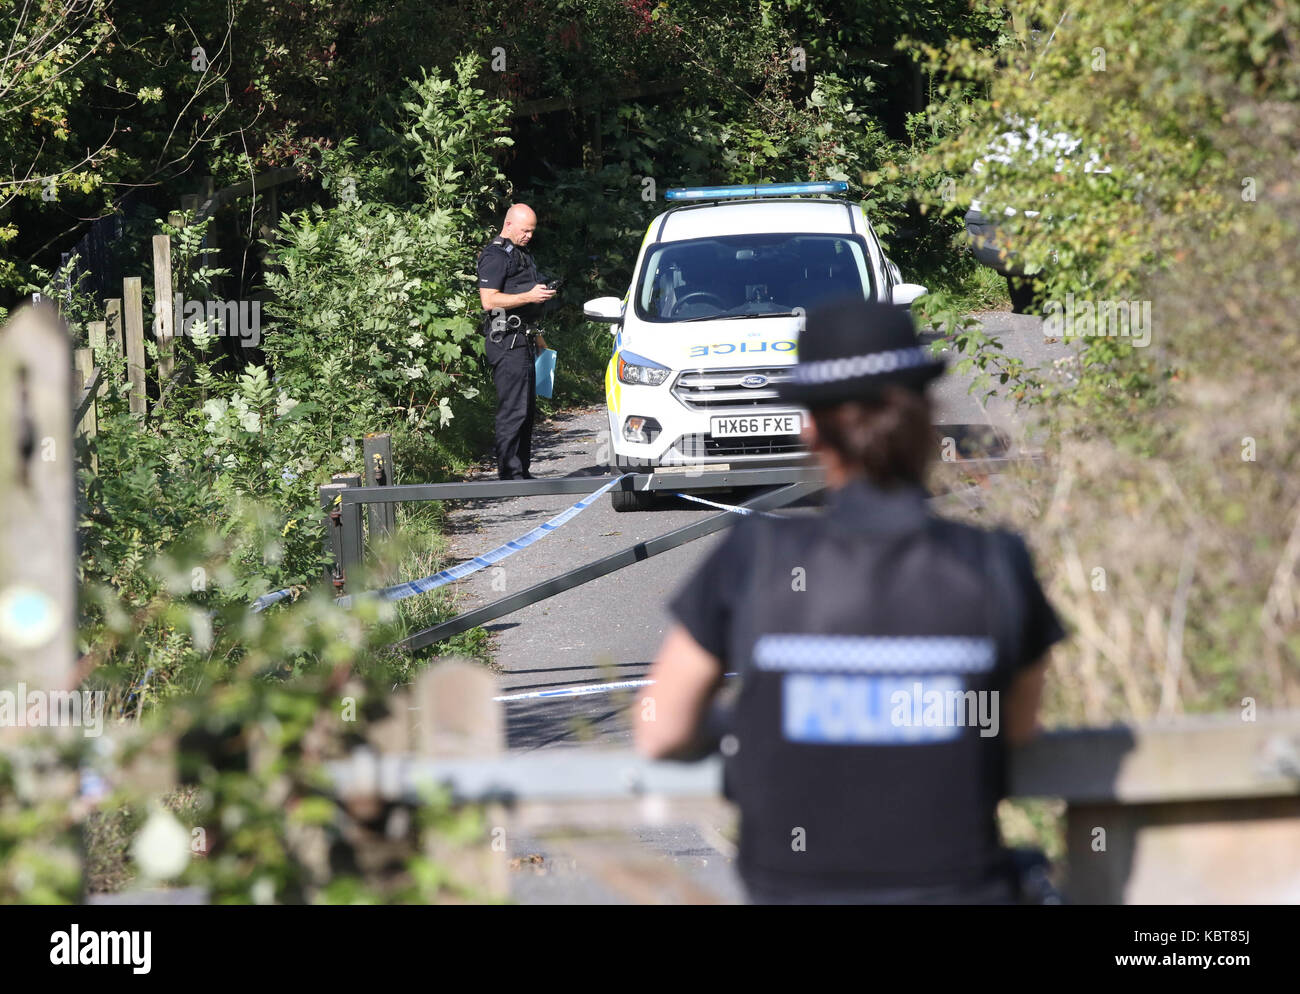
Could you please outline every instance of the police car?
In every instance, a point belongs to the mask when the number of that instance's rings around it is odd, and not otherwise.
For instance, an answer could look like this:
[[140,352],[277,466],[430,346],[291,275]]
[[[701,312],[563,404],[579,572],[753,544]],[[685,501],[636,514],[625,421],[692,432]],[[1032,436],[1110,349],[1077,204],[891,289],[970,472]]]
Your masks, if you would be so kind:
[[[825,182],[669,190],[666,199],[677,203],[654,219],[645,233],[627,296],[596,298],[583,305],[588,320],[609,323],[615,340],[604,380],[615,470],[648,472],[664,466],[708,470],[797,464],[808,458],[799,438],[806,412],[778,400],[773,385],[791,374],[802,313],[822,301],[851,294],[907,306],[927,289],[903,282],[897,266],[887,258],[861,206],[833,195],[847,192],[847,182]],[[613,491],[614,508],[631,511],[651,506],[653,494]]]

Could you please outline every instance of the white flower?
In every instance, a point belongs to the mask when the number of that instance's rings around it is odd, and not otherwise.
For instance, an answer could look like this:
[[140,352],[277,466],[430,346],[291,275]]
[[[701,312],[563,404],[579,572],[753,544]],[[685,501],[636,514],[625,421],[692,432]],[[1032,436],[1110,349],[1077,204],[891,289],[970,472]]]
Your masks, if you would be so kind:
[[189,832],[168,810],[158,807],[152,812],[132,844],[132,855],[143,876],[151,880],[167,880],[180,875],[188,865],[191,857]]
[[207,415],[211,424],[209,430],[211,430],[211,425],[220,420],[225,414],[229,406],[227,400],[214,398],[206,401],[203,405],[202,409],[203,413]]
[[299,403],[299,401],[290,397],[286,392],[281,391],[278,398],[276,411],[277,417],[282,417],[294,409]]
[[240,416],[240,422],[242,427],[249,432],[257,432],[261,430],[260,415],[255,411],[248,411]]

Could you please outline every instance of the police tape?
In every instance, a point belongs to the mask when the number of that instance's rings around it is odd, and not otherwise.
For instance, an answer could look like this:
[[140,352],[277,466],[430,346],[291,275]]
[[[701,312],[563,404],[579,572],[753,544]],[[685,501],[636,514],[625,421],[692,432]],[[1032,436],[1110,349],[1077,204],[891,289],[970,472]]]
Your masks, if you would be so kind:
[[[573,518],[606,492],[631,474],[623,474],[569,507],[560,514],[517,539],[508,542],[485,554],[431,576],[356,595],[357,599],[376,597],[389,601],[395,601],[431,591],[496,563],[530,545]],[[747,516],[756,513],[764,517],[781,518],[785,516],[763,511],[719,503],[685,493],[673,492],[673,495],[718,509]],[[251,606],[251,611],[256,614],[273,604],[290,597],[297,598],[306,588],[300,584],[260,596]],[[350,607],[354,598],[350,594],[335,601],[340,607]]]
[[[355,595],[356,599],[377,597],[387,601],[396,601],[428,592],[472,574],[486,567],[497,563],[529,546],[563,525],[587,508],[598,498],[631,474],[622,474],[574,504],[558,515],[516,539],[509,541],[482,555],[427,577]],[[336,602],[340,607],[350,607],[354,598],[350,595],[339,598]]]
[[511,702],[515,701],[549,699],[567,697],[584,696],[621,689],[629,689],[651,685],[656,681],[646,679],[613,682],[550,690],[493,697],[493,702]]
[[746,516],[757,514],[764,517],[777,518],[784,518],[788,516],[766,511],[752,509],[735,505],[730,505],[708,500],[704,498],[681,492],[671,492],[671,495],[718,509]]
[[[551,690],[499,696],[492,698],[493,702],[509,702],[583,696],[623,689],[632,689],[655,684],[654,680],[642,679],[611,682]],[[723,675],[728,678],[737,676],[733,671]]]
[[308,588],[304,585],[295,585],[265,594],[256,599],[251,606],[251,613],[259,613],[266,608],[282,600],[289,598],[295,599]]
[[[631,474],[623,474],[574,504],[560,514],[525,534],[482,555],[431,576],[356,595],[357,599],[377,597],[391,602],[431,591],[496,563],[532,544],[570,520],[593,503],[599,497]],[[256,614],[273,604],[290,597],[297,598],[306,588],[300,584],[259,596],[251,606],[251,611]],[[337,606],[350,607],[354,598],[349,595],[336,600]]]

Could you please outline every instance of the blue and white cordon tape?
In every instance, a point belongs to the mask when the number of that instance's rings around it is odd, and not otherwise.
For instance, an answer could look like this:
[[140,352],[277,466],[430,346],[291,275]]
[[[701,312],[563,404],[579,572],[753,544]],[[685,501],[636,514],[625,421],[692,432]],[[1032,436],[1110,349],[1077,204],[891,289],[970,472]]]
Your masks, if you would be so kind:
[[[377,597],[389,601],[396,601],[428,592],[472,574],[488,566],[493,565],[534,543],[567,522],[587,508],[598,498],[631,474],[623,474],[574,504],[558,515],[521,536],[481,555],[431,576],[356,595],[357,599]],[[756,513],[766,517],[784,517],[773,513],[719,503],[685,493],[674,492],[673,495],[718,509],[747,516]],[[279,590],[260,596],[250,608],[254,614],[282,600],[297,596],[306,589],[302,585]],[[335,601],[340,607],[350,607],[354,598],[350,594]]]
[[[472,574],[488,566],[493,565],[536,542],[564,524],[591,505],[598,498],[631,474],[622,474],[572,505],[564,511],[518,538],[505,543],[482,555],[427,577],[356,595],[356,599],[377,597],[387,601],[395,601],[426,593]],[[259,597],[252,607],[253,612],[259,612],[268,606],[292,595],[295,588],[286,588]],[[340,607],[350,607],[355,598],[349,594],[335,601]]]
[[757,514],[764,517],[781,518],[787,517],[767,511],[757,510],[740,506],[730,505],[712,501],[693,495],[680,492],[671,492],[674,496],[722,510],[746,516]]
[[[631,474],[623,474],[572,505],[564,511],[518,538],[505,543],[482,555],[431,576],[356,595],[357,599],[375,597],[389,601],[395,601],[425,593],[472,574],[488,566],[493,565],[536,542],[569,521],[588,507],[598,498]],[[353,596],[343,596],[335,602],[342,607],[351,607]]]
[[646,679],[614,682],[508,695],[494,697],[493,702],[508,702],[582,696],[622,689],[631,689],[651,685],[656,681]]
[[[648,679],[638,679],[549,690],[498,696],[493,698],[493,702],[511,702],[527,700],[536,700],[583,696],[623,689],[630,689],[653,685],[656,681]],[[732,671],[723,675],[729,678],[738,675]]]

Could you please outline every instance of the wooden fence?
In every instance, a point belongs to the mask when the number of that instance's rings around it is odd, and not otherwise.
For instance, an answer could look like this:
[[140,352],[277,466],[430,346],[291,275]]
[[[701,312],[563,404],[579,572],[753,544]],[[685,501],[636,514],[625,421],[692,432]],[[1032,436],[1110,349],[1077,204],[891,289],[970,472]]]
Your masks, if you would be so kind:
[[[92,439],[98,432],[97,402],[107,386],[108,373],[95,365],[97,355],[103,355],[111,343],[118,356],[125,356],[130,412],[145,417],[148,405],[145,335],[152,334],[159,355],[155,368],[157,399],[151,413],[159,414],[172,389],[189,376],[188,366],[177,366],[175,347],[176,329],[173,303],[176,287],[173,270],[171,238],[165,234],[152,237],[152,284],[154,292],[155,310],[146,333],[143,277],[128,277],[123,280],[121,296],[104,299],[104,319],[88,322],[86,344],[74,351],[74,382],[78,395],[74,407],[76,432]],[[183,211],[189,212],[194,224],[212,217],[217,211],[244,198],[265,194],[268,198],[268,223],[260,228],[264,235],[273,229],[279,214],[278,187],[301,178],[295,169],[281,168],[267,171],[244,182],[213,191],[211,178],[204,178],[202,193],[181,197]],[[171,214],[168,221],[175,227],[184,227],[185,214]],[[215,254],[216,247],[205,243],[204,256]],[[92,470],[98,471],[97,459],[92,459]]]

